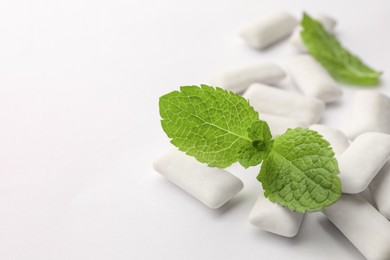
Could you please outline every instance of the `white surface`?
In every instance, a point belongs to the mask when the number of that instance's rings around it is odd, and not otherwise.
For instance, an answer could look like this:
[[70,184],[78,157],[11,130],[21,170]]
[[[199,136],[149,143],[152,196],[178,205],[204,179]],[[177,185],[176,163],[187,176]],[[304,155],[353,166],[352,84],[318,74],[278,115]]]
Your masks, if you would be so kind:
[[[325,12],[340,21],[336,33],[343,43],[375,67],[384,71],[384,85],[388,82],[390,67],[390,38],[388,31],[390,1],[363,1],[332,0],[326,1],[260,1],[256,0],[238,1],[131,1],[78,0],[60,1],[25,1],[17,0],[0,2],[0,166],[0,235],[1,259],[65,260],[136,259],[287,259],[364,259],[361,255],[321,213],[307,214],[297,238],[287,239],[256,230],[246,219],[259,194],[259,185],[255,180],[258,169],[252,168],[246,171],[239,167],[228,169],[244,180],[246,187],[237,198],[221,209],[214,211],[204,206],[154,172],[152,162],[172,147],[159,125],[158,96],[186,84],[198,84],[204,82],[217,72],[263,61],[274,61],[281,65],[294,51],[286,41],[261,52],[248,48],[238,37],[239,30],[262,16],[279,9],[289,10],[298,16],[303,10]],[[349,112],[351,95],[361,88],[343,87],[344,95],[342,102],[328,106],[321,122],[345,130],[345,118]],[[389,86],[383,86],[377,90],[390,94]],[[287,79],[280,87],[293,88]]]

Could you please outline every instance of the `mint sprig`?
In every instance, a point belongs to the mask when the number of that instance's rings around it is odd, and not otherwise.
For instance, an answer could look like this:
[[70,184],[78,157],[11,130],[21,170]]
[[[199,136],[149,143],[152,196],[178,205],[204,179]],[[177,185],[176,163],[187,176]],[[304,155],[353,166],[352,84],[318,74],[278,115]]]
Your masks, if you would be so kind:
[[355,85],[364,85],[369,86],[378,84],[382,73],[373,69],[367,65],[358,57],[342,46],[336,37],[325,30],[321,23],[312,18],[307,14],[305,12],[301,24],[302,28],[301,35],[302,39],[311,55],[328,70],[328,71],[336,80]]
[[248,101],[235,93],[218,88],[214,88],[206,85],[199,86],[186,86],[160,97],[159,103],[162,127],[174,145],[189,155],[193,156],[199,161],[215,167],[225,168],[238,161],[244,167],[255,166],[262,163],[262,167],[257,179],[262,183],[265,196],[271,200],[298,212],[312,211],[319,210],[337,201],[341,195],[341,187],[336,159],[328,142],[315,131],[300,128],[290,129],[285,133],[273,139],[268,124],[260,119],[258,114],[250,105]]

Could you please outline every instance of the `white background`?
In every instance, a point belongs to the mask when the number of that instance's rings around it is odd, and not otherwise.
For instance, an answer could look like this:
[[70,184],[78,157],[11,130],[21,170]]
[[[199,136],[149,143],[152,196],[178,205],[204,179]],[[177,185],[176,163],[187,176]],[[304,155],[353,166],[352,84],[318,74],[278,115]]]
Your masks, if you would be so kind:
[[[389,1],[342,1],[338,0],[318,1],[245,0],[191,1],[168,0],[162,1],[106,0],[18,0],[0,2],[0,259],[214,259],[363,259],[361,255],[321,213],[307,214],[298,237],[292,239],[282,238],[256,229],[248,223],[247,217],[259,191],[259,184],[255,180],[258,168],[246,170],[232,166],[231,171],[245,182],[245,187],[238,197],[219,210],[210,210],[164,179],[152,169],[152,161],[172,147],[159,125],[158,97],[183,85],[206,83],[211,76],[221,71],[267,60],[283,65],[284,60],[294,53],[293,48],[284,42],[262,52],[247,48],[238,36],[238,31],[245,26],[276,10],[285,9],[300,17],[304,9],[308,12],[322,11],[338,19],[337,34],[344,44],[373,66],[385,72],[382,86],[374,90],[390,93],[387,72],[390,72]],[[360,88],[344,87],[344,97],[341,102],[328,107],[322,122],[341,129],[345,128],[351,95]],[[280,87],[295,88],[287,79]]]

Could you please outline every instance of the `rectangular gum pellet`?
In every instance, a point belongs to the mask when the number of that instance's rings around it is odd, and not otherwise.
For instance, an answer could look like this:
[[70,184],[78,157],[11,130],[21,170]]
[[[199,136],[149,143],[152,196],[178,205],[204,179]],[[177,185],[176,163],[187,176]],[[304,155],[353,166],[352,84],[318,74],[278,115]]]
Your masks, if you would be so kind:
[[357,136],[366,132],[377,132],[381,133],[390,134],[390,98],[383,94],[377,92],[365,91],[359,91],[354,95],[351,108],[350,115],[347,125],[347,129],[346,133],[349,138],[353,140]]
[[312,56],[308,55],[298,55],[289,59],[287,65],[287,69],[296,85],[299,87],[305,96],[316,98],[321,100],[327,103],[334,102],[340,100],[342,96],[342,90],[340,86],[332,77],[321,64],[318,63]]
[[386,218],[390,220],[390,161],[388,161],[382,168],[380,171],[370,184],[369,188],[370,190],[375,203],[378,209]]
[[273,84],[285,78],[286,74],[283,69],[279,66],[273,63],[262,63],[249,66],[239,69],[225,72],[217,76],[211,80],[211,85],[216,87],[220,87],[237,93],[241,93],[245,91],[251,84],[256,83]]
[[284,133],[290,128],[295,128],[299,127],[304,128],[308,125],[304,122],[302,122],[295,118],[291,117],[287,117],[268,114],[264,113],[260,113],[259,116],[261,120],[266,121],[270,128],[273,137]]
[[294,237],[298,233],[301,223],[303,219],[304,215],[303,213],[294,212],[285,207],[284,207],[265,198],[263,192],[262,192],[252,209],[249,218],[251,224],[263,230],[279,235],[287,237]]
[[366,133],[357,137],[339,158],[338,163],[339,163],[340,177],[342,185],[342,191],[345,193],[350,193],[354,194],[359,193],[366,189],[375,176],[390,157],[390,135],[379,133]]
[[306,125],[314,124],[318,121],[325,107],[324,103],[320,100],[314,98],[306,97],[300,94],[271,87],[263,84],[256,83],[251,85],[243,95],[244,97],[248,99],[250,103],[260,115],[263,113],[280,116],[295,118]]
[[209,167],[205,164],[200,163],[194,158],[178,150],[172,150],[159,158],[153,165],[156,171],[206,205],[211,208],[219,208],[235,196],[243,187],[242,181],[230,173],[220,168]]
[[249,26],[241,31],[241,35],[245,42],[250,46],[254,48],[261,49],[268,47],[291,34],[294,29],[298,24],[298,20],[290,14],[286,12],[278,12],[266,17],[260,21],[256,23]]
[[368,260],[383,260],[390,259],[390,222],[360,195],[352,195],[344,194],[340,200],[330,206],[323,209],[322,211],[330,220],[348,239]]

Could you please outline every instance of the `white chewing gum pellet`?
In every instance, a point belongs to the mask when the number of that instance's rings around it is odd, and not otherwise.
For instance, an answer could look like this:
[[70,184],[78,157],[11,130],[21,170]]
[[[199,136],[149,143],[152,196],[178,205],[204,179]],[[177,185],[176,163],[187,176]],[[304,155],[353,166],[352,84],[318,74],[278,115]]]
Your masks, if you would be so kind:
[[358,194],[360,195],[367,201],[372,205],[375,207],[376,207],[376,204],[374,200],[371,192],[369,188],[369,187],[367,188],[362,192]]
[[287,117],[274,115],[263,113],[262,112],[259,116],[261,120],[266,121],[268,124],[270,128],[271,132],[274,137],[281,134],[285,133],[287,129],[292,128],[302,127],[303,128],[307,127],[307,124],[304,122],[302,122],[295,118],[291,117]]
[[368,260],[385,260],[390,259],[390,222],[382,215],[369,203],[365,199],[359,195],[350,195],[344,194],[340,200],[330,206],[323,209],[322,211],[330,220],[348,239]]
[[386,218],[390,220],[390,161],[388,161],[382,168],[375,178],[374,178],[369,187],[373,198],[378,209]]
[[315,124],[310,126],[309,129],[316,131],[324,137],[330,144],[334,152],[336,157],[338,157],[347,149],[349,145],[349,141],[345,134],[339,130],[333,128],[328,126],[319,124]]
[[375,92],[367,91],[359,91],[354,95],[352,105],[350,117],[347,126],[347,130],[346,134],[350,139],[354,139],[359,135],[366,132],[378,132],[383,133],[390,134],[390,98],[383,94]]
[[366,189],[372,180],[390,157],[390,135],[379,133],[366,133],[357,137],[340,157],[338,161],[340,173],[339,177],[341,180],[343,193],[353,193],[351,194],[359,193]]
[[294,237],[298,233],[304,214],[302,213],[294,212],[289,209],[271,201],[264,197],[264,194],[262,193],[256,202],[250,214],[249,219],[251,224],[263,230],[279,235],[287,237]]
[[[307,52],[307,49],[301,37],[302,26],[297,26],[291,36],[289,40],[290,42],[298,51],[303,52]],[[324,29],[328,31],[329,33],[333,33],[335,27],[337,23],[335,19],[327,15],[323,14],[316,14],[312,16],[312,17],[318,21],[323,25]]]
[[220,207],[234,197],[243,187],[242,181],[233,175],[223,169],[210,167],[197,161],[195,158],[187,155],[183,152],[176,150],[172,150],[158,159],[154,164],[154,169],[169,180],[199,200],[207,206],[214,209]]
[[242,30],[240,34],[245,41],[250,46],[254,48],[261,49],[268,47],[273,44],[290,35],[298,23],[297,19],[288,13],[284,12],[278,12],[274,14],[266,17],[259,22],[252,25]]
[[286,74],[283,69],[279,66],[275,64],[271,63],[264,63],[250,66],[240,69],[233,71],[229,71],[218,76],[211,81],[213,86],[216,86],[239,93],[244,92],[251,84],[256,83],[273,84],[285,78]]
[[315,98],[319,99],[327,103],[332,102],[339,100],[342,96],[342,90],[340,86],[332,77],[321,64],[318,63],[312,56],[308,55],[298,55],[289,59],[287,65],[288,71],[296,85],[300,88],[304,95]]
[[250,103],[259,114],[264,113],[287,117],[292,117],[307,125],[316,123],[319,119],[325,107],[324,103],[320,100],[314,98],[306,97],[300,94],[271,87],[263,84],[255,83],[250,86],[244,94],[243,96],[248,99]]

